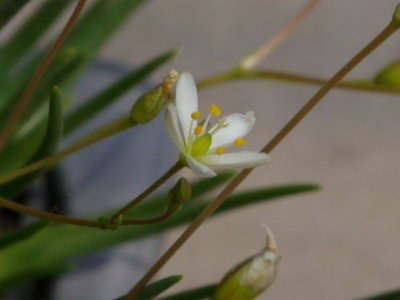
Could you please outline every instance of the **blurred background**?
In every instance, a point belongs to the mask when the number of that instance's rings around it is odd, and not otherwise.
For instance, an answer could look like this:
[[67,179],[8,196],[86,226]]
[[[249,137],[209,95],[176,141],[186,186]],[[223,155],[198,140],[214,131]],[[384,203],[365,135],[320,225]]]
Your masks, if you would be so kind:
[[[399,197],[400,95],[334,90],[314,110],[272,153],[273,162],[254,171],[239,189],[289,183],[319,183],[323,188],[319,191],[251,207],[208,221],[167,265],[159,275],[184,274],[184,279],[174,290],[179,290],[215,282],[233,265],[260,250],[265,241],[265,233],[260,224],[267,223],[276,236],[283,258],[277,280],[260,299],[353,299],[398,287],[400,280],[400,201]],[[158,81],[171,68],[192,73],[197,80],[231,67],[241,58],[262,44],[285,24],[307,2],[296,0],[275,1],[269,0],[207,0],[199,1],[177,0],[152,0],[142,7],[105,46],[99,56],[99,60],[127,67],[133,67],[167,49],[180,49],[179,54],[173,63],[154,75],[154,81]],[[328,78],[387,24],[398,1],[354,0],[323,1],[298,28],[290,38],[262,62],[261,68],[299,73]],[[255,80],[235,82],[206,89],[200,93],[200,106],[204,112],[211,103],[219,105],[224,114],[254,110],[257,118],[255,128],[248,137],[247,149],[260,149],[317,90],[316,86]],[[369,78],[385,65],[399,58],[400,37],[397,33],[349,74],[349,78]],[[183,230],[178,228],[164,236],[160,251],[165,251]],[[41,1],[35,0],[25,8],[19,19]]]

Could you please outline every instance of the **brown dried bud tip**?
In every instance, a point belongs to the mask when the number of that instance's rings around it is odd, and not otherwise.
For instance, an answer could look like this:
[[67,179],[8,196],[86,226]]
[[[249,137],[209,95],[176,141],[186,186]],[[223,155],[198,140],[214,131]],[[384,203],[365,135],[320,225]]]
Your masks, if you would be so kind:
[[274,236],[269,228],[264,225],[267,231],[267,241],[265,249],[259,253],[240,263],[230,270],[221,281],[214,294],[211,300],[251,300],[255,298],[272,284],[277,274],[278,264],[280,258]]
[[179,77],[179,72],[174,69],[173,69],[164,77],[162,85],[163,93],[168,94],[170,94],[173,87]]

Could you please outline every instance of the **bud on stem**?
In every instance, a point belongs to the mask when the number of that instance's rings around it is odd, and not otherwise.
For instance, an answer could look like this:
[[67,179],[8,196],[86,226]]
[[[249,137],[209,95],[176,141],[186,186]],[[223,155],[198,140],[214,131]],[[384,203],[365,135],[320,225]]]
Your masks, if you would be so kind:
[[277,274],[277,265],[280,259],[275,239],[269,228],[265,226],[267,233],[267,241],[265,249],[259,253],[240,263],[230,270],[222,279],[213,296],[212,300],[252,300],[268,288],[274,280]]
[[179,210],[191,197],[191,192],[192,194],[190,183],[184,178],[182,178],[178,180],[178,181],[168,194],[166,202],[166,206],[167,210],[171,212],[175,212]]
[[141,124],[149,122],[155,118],[162,109],[169,98],[170,98],[172,89],[179,75],[176,70],[171,70],[168,75],[164,78],[163,82],[155,87],[148,91],[139,98],[133,106],[131,110],[130,115],[131,119],[135,122]]

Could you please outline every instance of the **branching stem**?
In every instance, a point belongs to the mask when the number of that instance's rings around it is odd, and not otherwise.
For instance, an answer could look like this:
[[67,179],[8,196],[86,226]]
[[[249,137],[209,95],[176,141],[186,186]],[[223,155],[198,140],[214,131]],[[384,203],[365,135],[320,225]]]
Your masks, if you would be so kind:
[[123,215],[136,206],[145,199],[166,181],[183,168],[183,166],[179,161],[176,163],[166,172],[156,181],[137,197],[123,207],[112,216],[111,219],[113,221],[117,220],[121,215]]
[[[262,151],[268,153],[272,151],[287,135],[311,110],[329,91],[357,65],[375,49],[381,44],[399,28],[398,24],[392,22],[366,46],[359,52],[347,63],[326,83],[318,91],[295,115],[277,134],[271,141],[266,144]],[[163,255],[159,259],[133,288],[128,293],[122,300],[132,300],[142,289],[182,246],[214,211],[221,205],[224,201],[250,173],[254,169],[245,169],[234,178],[224,189],[192,222],[181,235]]]

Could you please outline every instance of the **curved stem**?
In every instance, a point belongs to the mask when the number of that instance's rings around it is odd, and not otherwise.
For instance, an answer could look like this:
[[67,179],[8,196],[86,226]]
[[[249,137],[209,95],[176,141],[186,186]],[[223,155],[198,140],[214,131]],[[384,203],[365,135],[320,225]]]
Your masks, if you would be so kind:
[[110,136],[120,132],[133,126],[137,124],[131,121],[129,117],[124,117],[109,124],[80,140],[75,143],[69,147],[53,155],[40,160],[33,163],[15,171],[0,177],[0,184],[8,182],[19,177],[32,172],[41,168],[50,166],[54,164],[63,158],[73,153],[86,147]]
[[[274,149],[287,135],[310,111],[336,84],[367,56],[398,29],[397,25],[392,22],[366,46],[358,53],[333,76],[300,110],[278,133],[261,151],[268,153]],[[254,169],[245,169],[230,182],[224,189],[193,221],[173,244],[159,259],[134,287],[129,292],[122,300],[132,300],[153,277],[169,260],[204,222],[224,201],[250,173]]]
[[[253,79],[268,80],[274,80],[282,82],[317,85],[321,86],[327,83],[327,79],[324,79],[316,77],[280,71],[255,69],[251,70],[232,69],[230,70],[198,81],[197,83],[198,89],[202,89],[221,84],[237,80],[249,80]],[[340,81],[333,87],[335,88],[379,93],[396,94],[400,94],[400,88],[395,86],[387,86],[365,81]]]
[[244,58],[239,64],[238,67],[246,70],[254,68],[258,63],[272,52],[287,39],[290,35],[298,26],[301,22],[316,6],[321,0],[309,0],[307,4],[284,26],[269,40],[263,45],[253,53]]
[[72,28],[77,19],[85,5],[88,0],[79,0],[75,8],[68,21],[64,27],[62,31],[41,62],[38,68],[17,103],[0,134],[0,152],[15,123],[18,119],[20,115],[25,107],[28,101],[47,68],[59,49]]
[[23,214],[28,215],[42,219],[54,221],[63,223],[67,224],[84,226],[89,227],[99,227],[97,221],[77,218],[69,217],[52,213],[40,211],[29,207],[4,198],[0,196],[0,205],[12,210]]
[[183,165],[178,161],[156,181],[151,185],[143,192],[138,196],[114,214],[112,215],[111,220],[114,221],[118,219],[121,215],[123,215],[133,208],[146,198],[159,187],[167,180],[177,172],[183,168]]
[[172,211],[167,211],[161,215],[157,217],[146,219],[128,220],[123,220],[121,225],[145,225],[157,223],[161,222],[169,218],[173,213]]

